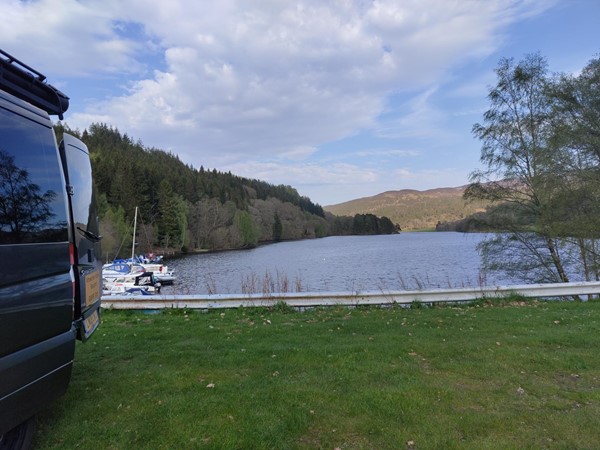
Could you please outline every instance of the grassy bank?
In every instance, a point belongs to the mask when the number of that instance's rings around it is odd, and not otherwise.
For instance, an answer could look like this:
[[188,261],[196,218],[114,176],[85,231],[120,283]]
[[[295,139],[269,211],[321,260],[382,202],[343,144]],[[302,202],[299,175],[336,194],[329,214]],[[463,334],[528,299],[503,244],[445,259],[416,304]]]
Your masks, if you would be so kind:
[[78,346],[72,382],[67,395],[38,417],[37,448],[166,449],[207,448],[224,449],[404,449],[598,448],[600,437],[600,302],[514,302],[502,304],[423,309],[335,308],[301,312],[255,309],[202,312],[167,311],[156,315],[108,311],[91,342]]

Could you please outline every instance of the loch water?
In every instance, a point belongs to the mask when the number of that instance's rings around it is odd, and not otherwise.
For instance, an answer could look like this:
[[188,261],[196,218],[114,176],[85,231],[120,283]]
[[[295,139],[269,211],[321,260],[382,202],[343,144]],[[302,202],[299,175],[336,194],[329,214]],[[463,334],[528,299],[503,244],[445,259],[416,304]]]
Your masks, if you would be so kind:
[[394,235],[330,237],[270,244],[247,250],[192,254],[168,260],[169,269],[174,269],[178,278],[174,286],[164,286],[163,294],[216,294],[276,292],[356,292],[446,288],[453,287],[476,287],[487,285],[507,284],[507,280],[496,279],[481,273],[481,259],[476,246],[488,235],[479,233],[433,232],[404,232]]

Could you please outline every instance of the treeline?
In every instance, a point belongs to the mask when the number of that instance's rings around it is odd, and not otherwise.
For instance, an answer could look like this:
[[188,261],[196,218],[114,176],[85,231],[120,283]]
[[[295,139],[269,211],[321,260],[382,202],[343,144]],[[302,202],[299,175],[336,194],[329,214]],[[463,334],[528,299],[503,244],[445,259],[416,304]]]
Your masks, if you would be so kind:
[[437,223],[452,222],[463,218],[469,215],[485,209],[489,202],[483,201],[464,202],[463,195],[465,187],[456,187],[454,188],[440,188],[423,191],[409,190],[389,191],[370,197],[366,197],[339,204],[326,207],[327,211],[334,214],[347,215],[352,215],[356,212],[369,212],[378,216],[386,216],[394,223],[399,223],[404,231],[422,231],[435,229]]
[[400,231],[400,226],[393,224],[389,218],[385,217],[378,217],[372,214],[357,214],[352,218],[351,233],[343,233],[345,234],[364,235],[387,234],[393,234]]
[[477,213],[455,221],[438,221],[435,227],[435,231],[444,232],[450,231],[467,233],[468,232],[493,231],[498,231],[496,230],[490,230],[485,221],[485,213]]
[[435,231],[445,232],[448,231],[468,233],[471,232],[502,232],[507,231],[496,218],[498,214],[504,214],[508,205],[503,204],[501,205],[490,205],[483,211],[477,212],[460,219],[451,221],[438,221],[435,227]]
[[197,168],[184,164],[176,155],[154,148],[147,148],[140,142],[104,124],[93,124],[81,133],[70,129],[67,125],[58,124],[55,128],[58,139],[66,131],[81,138],[90,150],[93,174],[96,184],[104,252],[107,259],[127,255],[131,250],[134,213],[138,207],[138,229],[136,247],[140,252],[156,251],[169,252],[230,249],[252,247],[262,242],[352,234],[392,234],[396,229],[389,219],[366,215],[351,217],[340,217],[325,213],[322,207],[301,195],[292,186],[271,184],[255,179],[248,179],[213,169]]

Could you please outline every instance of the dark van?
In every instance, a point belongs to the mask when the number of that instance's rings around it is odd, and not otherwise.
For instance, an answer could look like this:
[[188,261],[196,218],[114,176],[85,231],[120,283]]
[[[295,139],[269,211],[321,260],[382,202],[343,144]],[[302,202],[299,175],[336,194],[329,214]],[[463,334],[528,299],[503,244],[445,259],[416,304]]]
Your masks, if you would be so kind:
[[70,379],[76,339],[86,341],[100,324],[101,268],[101,248],[89,153],[85,143],[66,133],[58,146],[49,115],[61,117],[68,107],[68,97],[47,83],[44,76],[0,49],[0,450],[28,448],[32,439],[33,415],[65,392]]

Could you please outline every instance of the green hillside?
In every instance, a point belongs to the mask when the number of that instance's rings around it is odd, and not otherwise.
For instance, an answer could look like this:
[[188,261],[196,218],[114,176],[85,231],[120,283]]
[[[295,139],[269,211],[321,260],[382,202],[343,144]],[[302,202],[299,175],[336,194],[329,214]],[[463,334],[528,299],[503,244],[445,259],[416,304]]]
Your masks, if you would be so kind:
[[412,230],[433,230],[438,222],[451,222],[459,220],[477,212],[485,211],[486,203],[482,201],[472,202],[466,202],[463,197],[466,186],[448,188],[441,188],[423,191],[409,190],[388,191],[374,196],[362,198],[334,205],[325,206],[324,210],[336,215],[371,214],[388,217],[405,231]]
[[65,125],[59,124],[54,128],[59,139],[65,131],[78,135],[89,146],[93,173],[96,186],[104,257],[108,260],[130,254],[133,236],[133,219],[137,208],[138,214],[136,245],[138,253],[154,252],[171,253],[190,251],[221,250],[253,247],[263,242],[323,237],[331,235],[362,234],[389,234],[397,231],[390,219],[369,214],[340,217],[325,213],[320,205],[301,195],[289,185],[273,185],[257,179],[248,179],[214,169],[196,168],[185,164],[175,155],[156,148],[150,148],[109,126],[102,124],[93,124],[81,133],[70,129]]

